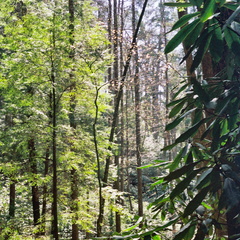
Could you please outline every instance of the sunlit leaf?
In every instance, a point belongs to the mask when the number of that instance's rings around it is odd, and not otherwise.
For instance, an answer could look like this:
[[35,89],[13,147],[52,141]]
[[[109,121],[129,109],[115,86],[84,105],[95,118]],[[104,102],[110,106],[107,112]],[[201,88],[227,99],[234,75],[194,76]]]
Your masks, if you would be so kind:
[[202,13],[200,20],[203,22],[207,21],[209,18],[213,16],[216,8],[216,1],[214,0],[207,0],[204,5],[204,7],[202,11],[203,11],[203,15]]
[[184,40],[191,32],[200,21],[198,18],[191,23],[183,27],[168,43],[165,49],[165,52],[166,54],[174,50],[177,46],[181,44]]
[[176,30],[176,29],[181,27],[185,25],[187,23],[188,23],[189,20],[198,15],[199,15],[199,12],[195,12],[195,13],[188,14],[181,17],[173,26],[171,30],[171,31]]

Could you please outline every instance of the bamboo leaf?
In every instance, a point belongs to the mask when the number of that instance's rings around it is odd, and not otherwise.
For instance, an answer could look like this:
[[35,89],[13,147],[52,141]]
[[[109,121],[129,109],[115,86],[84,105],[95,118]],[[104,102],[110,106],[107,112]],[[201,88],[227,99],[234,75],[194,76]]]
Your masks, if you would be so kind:
[[200,18],[201,21],[204,22],[208,20],[209,18],[213,16],[217,5],[216,4],[215,0],[207,0],[202,11],[203,11],[203,13],[201,17]]
[[200,188],[208,182],[210,181],[210,176],[213,170],[213,168],[210,168],[208,169],[201,174],[201,175],[198,179],[196,183],[195,188],[199,188],[198,189]]
[[206,118],[204,119],[203,119],[194,125],[185,132],[178,137],[175,141],[175,143],[178,143],[183,142],[191,137],[193,137],[199,128],[202,124],[208,121],[208,119]]
[[193,86],[195,92],[199,97],[202,102],[207,104],[210,100],[210,98],[206,91],[204,89],[201,85],[197,80],[192,80]]
[[174,189],[172,191],[170,195],[170,199],[174,199],[175,197],[180,195],[189,185],[190,183],[200,170],[200,169],[197,170],[191,171],[193,172],[189,174],[185,179],[178,183]]
[[195,56],[190,70],[191,70],[192,73],[200,64],[205,54],[209,47],[210,41],[211,43],[212,36],[212,32],[208,34],[205,37],[200,40],[200,42],[197,52]]
[[[184,85],[174,94],[173,99],[174,99],[182,92],[189,86],[189,83],[188,83]],[[172,102],[173,102],[173,101],[172,100]],[[171,103],[170,102],[170,104],[171,104]]]
[[240,39],[239,35],[230,28],[227,27],[224,31],[224,35],[228,46],[235,55],[240,55]]
[[200,21],[198,18],[191,23],[183,27],[168,43],[165,49],[165,52],[166,54],[174,50],[177,46],[183,42],[186,37],[187,37]]
[[225,3],[223,6],[231,10],[235,11],[239,5],[238,3]]
[[[202,31],[203,27],[204,27],[204,23],[200,22],[186,38],[184,42],[186,46],[186,48],[191,48],[189,47],[197,43],[197,39]],[[190,52],[187,54],[189,55],[191,51],[192,52],[193,49],[189,49]]]
[[184,214],[183,212],[183,217],[186,217],[193,213],[196,209],[202,202],[208,193],[211,188],[211,185],[210,185],[206,187],[201,190],[189,203],[185,209]]
[[195,12],[197,13],[188,14],[181,17],[173,26],[171,30],[171,31],[176,30],[176,29],[181,27],[185,25],[187,23],[188,23],[189,20],[198,15],[199,15],[199,12]]
[[193,233],[194,232],[193,229],[195,229],[197,223],[194,221],[190,221],[192,222],[187,223],[185,226],[180,229],[174,237],[173,240],[180,240],[185,239],[185,236],[188,235],[189,232]]
[[190,110],[183,114],[179,117],[177,117],[174,121],[170,123],[166,126],[165,130],[168,131],[172,129],[178,125],[184,118],[196,110],[196,108],[192,109],[190,109]]
[[[223,38],[222,36],[222,32],[220,26],[218,25],[214,30],[212,36],[211,42],[209,46],[209,49],[211,53],[211,55],[215,61],[216,62],[218,62],[222,57],[224,46]],[[213,19],[213,24],[218,24],[216,19]]]
[[175,170],[178,166],[182,158],[186,156],[189,150],[190,146],[190,144],[187,144],[186,146],[182,148],[174,159],[175,160],[171,163],[169,167],[170,171],[171,171]]
[[177,115],[183,107],[186,101],[185,99],[179,103],[173,108],[169,114],[169,118],[171,118]]
[[183,167],[176,170],[170,173],[165,177],[164,178],[165,181],[169,182],[173,180],[178,178],[187,173],[191,170],[192,170],[195,165],[199,163],[197,162],[195,162],[184,166]]
[[166,151],[170,150],[177,145],[177,143],[173,143],[173,144],[167,146],[160,150],[162,151]]
[[166,105],[168,106],[166,107],[170,107],[175,105],[184,100],[186,100],[186,97],[184,97],[183,98],[176,100],[172,101]]
[[200,8],[203,2],[203,0],[189,0],[190,2],[191,3],[199,8]]

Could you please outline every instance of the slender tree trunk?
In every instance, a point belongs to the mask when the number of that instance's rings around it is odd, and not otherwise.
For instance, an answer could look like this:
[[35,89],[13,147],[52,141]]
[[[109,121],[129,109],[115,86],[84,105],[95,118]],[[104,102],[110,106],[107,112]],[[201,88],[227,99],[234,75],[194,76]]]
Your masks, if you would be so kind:
[[[71,202],[72,200],[71,206],[71,210],[73,214],[72,223],[72,240],[78,240],[79,238],[78,219],[78,202],[77,204],[79,192],[78,191],[78,174],[76,169],[72,167],[71,174]],[[75,9],[74,0],[70,0],[68,1],[69,13],[69,18],[70,22],[69,27],[69,41],[71,49],[69,56],[70,59],[74,60],[75,55],[74,46],[74,34],[75,28],[74,24],[75,16]],[[75,134],[76,127],[77,127],[75,119],[76,98],[75,94],[76,88],[76,84],[77,83],[73,82],[73,86],[71,87],[70,91],[74,91],[73,95],[71,97],[69,118],[70,124],[70,126],[74,132]],[[73,80],[74,74],[73,75],[74,69],[72,69],[70,75],[70,80]]]
[[[57,170],[57,147],[56,143],[57,137],[57,108],[56,85],[55,72],[54,59],[52,55],[51,64],[51,76],[52,90],[51,88],[52,94],[52,101],[51,105],[52,117],[52,147],[52,166],[53,170],[52,191],[53,196],[52,209],[52,218],[53,216],[52,223],[52,234],[55,240],[59,240],[58,229],[58,192],[57,187],[58,183]],[[55,33],[53,28],[52,33],[53,49],[55,50],[56,49],[55,42]],[[53,21],[54,23],[55,21],[55,15]]]
[[[125,128],[124,119],[124,104],[123,97],[122,95],[121,104],[121,128],[120,135],[121,141],[120,139],[121,145],[121,150],[120,154],[121,154],[120,173],[120,191],[123,192],[124,192],[124,147],[125,149],[124,140],[124,126]],[[120,51],[120,73],[122,77],[122,71],[124,66],[123,57],[123,27],[124,23],[123,14],[124,2],[123,0],[119,2],[121,2],[120,9],[120,16],[121,20],[120,35],[119,47]]]
[[11,219],[15,217],[15,213],[16,205],[15,207],[16,191],[16,181],[13,179],[9,179],[11,180],[10,185],[9,200],[9,218]]
[[[47,202],[48,188],[46,183],[44,183],[43,190],[43,194],[42,211],[42,225],[41,223],[42,234],[45,234],[46,232],[46,222],[47,206]],[[45,156],[44,167],[44,177],[45,179],[48,175],[49,171],[49,166],[50,158],[49,160],[50,153],[50,149],[51,148],[47,147]]]
[[[118,24],[118,2],[119,1],[115,0],[113,2],[113,17],[114,23],[113,42],[113,46],[114,60],[113,67],[114,87],[114,95],[117,96],[119,80],[119,54],[118,47],[119,43]],[[114,156],[115,160],[115,165],[117,168],[117,178],[114,184],[114,188],[117,190],[121,189],[120,188],[119,181],[119,166],[120,168],[119,159],[119,153],[116,153],[118,154]],[[117,211],[116,210],[115,216],[116,232],[121,232],[121,217],[119,212]],[[120,143],[119,136],[117,136],[117,142],[116,142],[118,145],[118,147]],[[117,116],[117,123],[119,120],[119,116]],[[119,202],[118,198],[116,201],[117,205]],[[116,129],[116,132],[118,132],[118,126]]]
[[[32,182],[32,198],[33,214],[34,224],[35,226],[39,224],[40,222],[40,210],[39,189],[38,185],[34,182]],[[37,169],[37,165],[35,157],[36,153],[35,155],[36,150],[35,147],[35,143],[34,138],[32,138],[28,141],[29,159],[31,170],[32,175],[33,173],[33,179],[35,179],[38,172]]]
[[57,172],[57,156],[56,137],[56,126],[57,128],[56,119],[56,98],[55,87],[53,87],[53,120],[52,125],[53,129],[52,134],[52,151],[53,157],[52,155],[53,161],[53,191],[52,189],[53,195],[52,214],[53,217],[52,232],[53,235],[55,240],[57,240],[59,239],[58,234],[58,205],[57,207],[58,201],[58,194],[57,187],[58,183]]
[[[137,42],[135,44],[135,53],[134,57],[135,71],[134,82],[135,102],[135,114],[136,134],[136,149],[137,167],[139,167],[142,165],[141,160],[141,139],[140,118],[141,109],[140,104],[140,87],[139,70],[138,59],[139,61]],[[138,168],[137,170],[138,190],[138,214],[139,216],[143,216],[143,206],[142,185],[142,170]],[[135,13],[135,0],[132,0],[132,20],[133,32],[135,32],[136,27],[135,18],[136,20]]]

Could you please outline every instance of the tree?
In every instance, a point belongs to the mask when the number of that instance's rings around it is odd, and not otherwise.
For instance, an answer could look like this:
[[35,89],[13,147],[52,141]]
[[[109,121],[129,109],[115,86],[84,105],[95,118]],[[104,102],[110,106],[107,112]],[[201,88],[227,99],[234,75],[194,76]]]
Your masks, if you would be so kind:
[[[89,196],[96,201],[96,181],[95,176],[96,165],[93,148],[92,130],[89,123],[93,122],[94,112],[95,85],[99,86],[103,83],[106,67],[110,58],[107,51],[108,42],[105,37],[106,33],[94,17],[92,8],[88,0],[75,5],[75,19],[72,19],[72,12],[68,13],[71,7],[64,1],[26,2],[27,14],[17,19],[14,13],[14,5],[7,2],[1,2],[1,23],[4,27],[4,32],[0,40],[4,51],[1,52],[1,91],[2,97],[1,108],[10,117],[1,127],[1,143],[3,154],[1,152],[1,173],[4,177],[3,182],[10,185],[10,205],[10,216],[14,221],[6,221],[6,225],[1,233],[1,238],[11,228],[11,235],[28,235],[39,232],[42,227],[45,234],[49,234],[49,226],[48,222],[52,222],[53,238],[57,239],[61,236],[68,238],[68,234],[65,230],[70,228],[69,220],[73,219],[72,229],[82,228],[74,231],[74,239],[78,238],[76,232],[94,229],[95,206],[88,207]],[[102,90],[99,95],[99,113],[106,111],[106,93]],[[33,199],[35,215],[30,214],[31,200],[29,202],[31,191],[33,197],[39,196],[40,202],[37,198]],[[103,115],[98,129],[106,133],[106,120]],[[74,21],[75,26],[74,41],[71,41],[71,27]],[[77,180],[70,177],[73,169]],[[76,189],[81,192],[81,196],[76,196]],[[101,142],[104,146],[105,140],[102,135]],[[33,226],[41,222],[39,229]],[[77,54],[72,57],[73,49]],[[101,156],[106,154],[101,150]],[[39,210],[42,206],[42,216]],[[75,82],[77,87],[72,87]],[[84,17],[80,17],[84,11]],[[52,205],[52,210],[48,207]]]
[[[239,192],[238,186],[239,182],[239,143],[239,115],[238,111],[240,103],[239,93],[239,51],[240,47],[239,16],[240,9],[239,2],[196,1],[173,3],[167,3],[168,6],[184,7],[195,7],[198,11],[183,15],[174,25],[171,31],[181,28],[175,36],[170,40],[165,49],[165,54],[173,51],[180,43],[184,42],[187,51],[183,61],[192,53],[195,52],[190,70],[190,74],[202,64],[203,80],[192,75],[174,96],[173,101],[168,105],[173,107],[169,115],[176,118],[166,126],[167,130],[173,129],[188,116],[193,113],[192,126],[178,136],[174,143],[163,149],[168,151],[180,143],[185,145],[179,152],[173,162],[168,164],[169,174],[163,177],[163,184],[166,188],[166,192],[153,203],[154,210],[162,212],[168,210],[168,214],[175,213],[177,217],[164,226],[158,228],[159,231],[176,222],[182,222],[184,226],[174,237],[174,239],[202,239],[211,234],[210,228],[217,229],[226,225],[221,220],[221,215],[226,217],[228,239],[237,239],[239,235],[238,215],[240,211]],[[204,124],[206,128],[201,135],[201,140],[204,144],[193,142],[194,136]],[[212,75],[205,75],[206,56],[208,56],[208,66],[213,66]],[[170,193],[166,184],[176,184]],[[220,214],[215,214],[216,210]]]
[[[134,83],[135,103],[135,112],[136,140],[136,157],[137,167],[141,167],[142,163],[141,158],[141,134],[140,117],[141,113],[140,98],[140,87],[139,68],[139,64],[138,45],[136,40],[136,44],[134,46],[134,64],[135,68],[134,77]],[[142,191],[143,193],[142,184],[142,169],[137,168],[137,172],[138,192],[138,214],[141,218],[143,215],[143,202]],[[132,22],[133,32],[134,32],[136,27],[135,18],[135,2],[136,1],[132,0]]]

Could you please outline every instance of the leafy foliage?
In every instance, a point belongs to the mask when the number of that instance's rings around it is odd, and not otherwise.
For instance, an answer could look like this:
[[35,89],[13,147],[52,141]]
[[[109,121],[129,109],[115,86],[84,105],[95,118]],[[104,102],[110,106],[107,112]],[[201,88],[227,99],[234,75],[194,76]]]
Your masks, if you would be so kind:
[[[187,3],[167,3],[168,6],[186,7],[195,6],[199,11],[185,15],[174,24],[172,30],[180,28],[177,34],[170,40],[165,49],[165,53],[171,53],[180,43],[184,43],[188,50],[183,62],[193,53],[193,60],[191,68],[192,72],[199,67],[206,54],[211,54],[212,63],[215,68],[215,75],[207,79],[197,79],[191,76],[175,96],[174,100],[169,104],[172,108],[168,117],[175,119],[165,127],[167,131],[174,129],[184,120],[192,115],[192,124],[185,132],[181,133],[173,144],[162,149],[166,151],[180,144],[187,144],[178,153],[172,163],[168,164],[169,174],[163,178],[163,184],[166,188],[166,193],[152,203],[153,211],[173,213],[172,208],[175,209],[174,213],[181,218],[183,226],[179,232],[175,235],[174,239],[205,239],[205,235],[212,234],[208,231],[211,227],[224,228],[219,216],[227,212],[227,227],[233,229],[234,234],[239,234],[239,229],[232,227],[237,221],[240,212],[239,193],[239,186],[240,182],[239,173],[240,168],[239,161],[239,139],[240,135],[239,128],[240,86],[240,66],[239,51],[240,47],[239,16],[239,2],[230,2],[210,0],[206,1],[191,1]],[[211,206],[202,216],[196,211],[201,204]],[[169,184],[172,184],[173,189],[169,191]],[[183,97],[178,99],[179,94]]]

